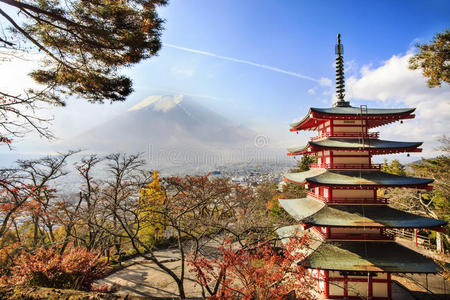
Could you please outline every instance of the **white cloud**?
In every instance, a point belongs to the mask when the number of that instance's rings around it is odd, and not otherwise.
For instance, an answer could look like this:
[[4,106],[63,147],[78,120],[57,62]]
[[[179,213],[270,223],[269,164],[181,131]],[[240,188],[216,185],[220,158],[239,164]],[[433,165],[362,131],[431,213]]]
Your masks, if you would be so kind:
[[386,130],[381,129],[384,138],[403,140],[411,140],[424,141],[424,152],[415,156],[424,156],[437,155],[433,148],[437,146],[436,138],[444,134],[448,134],[450,130],[450,86],[445,84],[440,88],[428,88],[426,82],[420,70],[410,70],[408,67],[408,61],[412,54],[408,53],[402,56],[395,55],[378,67],[366,66],[361,67],[359,78],[354,76],[349,78],[347,85],[348,99],[381,101],[381,106],[386,107],[416,107],[416,118],[413,120],[408,120],[402,125],[397,123]]

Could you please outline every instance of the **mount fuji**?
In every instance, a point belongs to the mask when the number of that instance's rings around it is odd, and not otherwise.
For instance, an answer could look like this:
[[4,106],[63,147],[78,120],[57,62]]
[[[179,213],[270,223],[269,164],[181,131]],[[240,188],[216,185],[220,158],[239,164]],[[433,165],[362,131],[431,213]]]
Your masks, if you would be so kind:
[[[89,130],[72,140],[77,146],[90,151],[107,153],[118,152],[134,153],[139,152],[146,153],[148,162],[157,167],[196,165],[216,165],[221,163],[247,161],[267,148],[268,144],[264,137],[243,125],[236,124],[223,116],[202,105],[193,98],[182,95],[172,96],[150,96],[118,116],[100,125]],[[267,155],[263,158],[267,159]]]

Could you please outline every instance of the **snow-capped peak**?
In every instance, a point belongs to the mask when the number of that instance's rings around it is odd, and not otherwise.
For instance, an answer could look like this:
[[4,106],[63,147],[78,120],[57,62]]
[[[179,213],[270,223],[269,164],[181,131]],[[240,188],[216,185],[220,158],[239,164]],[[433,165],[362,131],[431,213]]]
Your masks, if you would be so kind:
[[153,105],[153,110],[156,111],[168,112],[170,109],[174,107],[182,101],[184,97],[183,95],[177,95],[173,96],[165,95],[159,95],[157,96],[150,96],[146,98],[142,101],[128,109],[128,111],[134,111]]

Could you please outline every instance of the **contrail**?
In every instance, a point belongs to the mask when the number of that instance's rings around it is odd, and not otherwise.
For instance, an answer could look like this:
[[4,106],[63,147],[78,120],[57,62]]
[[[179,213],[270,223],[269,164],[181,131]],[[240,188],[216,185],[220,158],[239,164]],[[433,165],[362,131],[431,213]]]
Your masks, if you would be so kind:
[[317,79],[301,74],[289,71],[263,64],[259,64],[254,62],[249,61],[230,57],[218,55],[216,54],[204,51],[193,49],[165,43],[164,46],[177,49],[184,51],[217,58],[230,61],[249,65],[269,70],[285,74],[299,78],[308,80],[316,82],[322,85],[330,85],[332,82],[325,78]]

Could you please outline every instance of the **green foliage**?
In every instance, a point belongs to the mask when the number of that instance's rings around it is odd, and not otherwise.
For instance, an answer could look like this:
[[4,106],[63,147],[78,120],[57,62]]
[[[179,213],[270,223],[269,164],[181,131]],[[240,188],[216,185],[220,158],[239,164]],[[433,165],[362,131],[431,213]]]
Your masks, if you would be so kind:
[[381,169],[382,171],[387,173],[401,176],[405,176],[406,175],[405,166],[402,164],[396,159],[394,160],[390,163],[388,163],[386,159],[385,159]]
[[92,0],[59,1],[61,0],[21,1],[1,1],[15,8],[20,14],[21,18],[14,21],[14,16],[2,11],[0,16],[11,25],[10,33],[0,34],[0,46],[21,50],[21,40],[27,40],[26,45],[31,45],[46,55],[45,66],[31,73],[32,78],[48,87],[46,94],[35,93],[42,99],[53,102],[63,103],[59,97],[58,93],[73,94],[93,102],[114,101],[123,101],[132,91],[132,84],[130,79],[117,73],[118,67],[126,67],[157,54],[161,46],[160,37],[163,21],[157,16],[156,7],[167,4],[167,0],[140,0],[120,1],[108,0],[104,1]]
[[415,175],[423,177],[430,177],[435,179],[432,192],[424,193],[425,201],[432,201],[431,207],[439,217],[449,221],[450,219],[450,156],[446,156],[442,155],[435,158],[427,159],[423,158],[420,162],[411,165]]
[[422,69],[424,76],[428,78],[428,86],[431,88],[440,87],[442,82],[450,83],[450,32],[448,29],[443,32],[437,33],[429,44],[416,44],[419,52],[410,59],[410,69]]
[[283,189],[281,194],[281,198],[290,199],[297,199],[306,197],[306,194],[304,186],[302,185],[287,182],[283,187]]
[[302,172],[307,171],[310,169],[309,165],[317,162],[317,159],[315,155],[303,155],[301,160],[298,163],[296,167],[297,168],[292,169],[291,172]]

